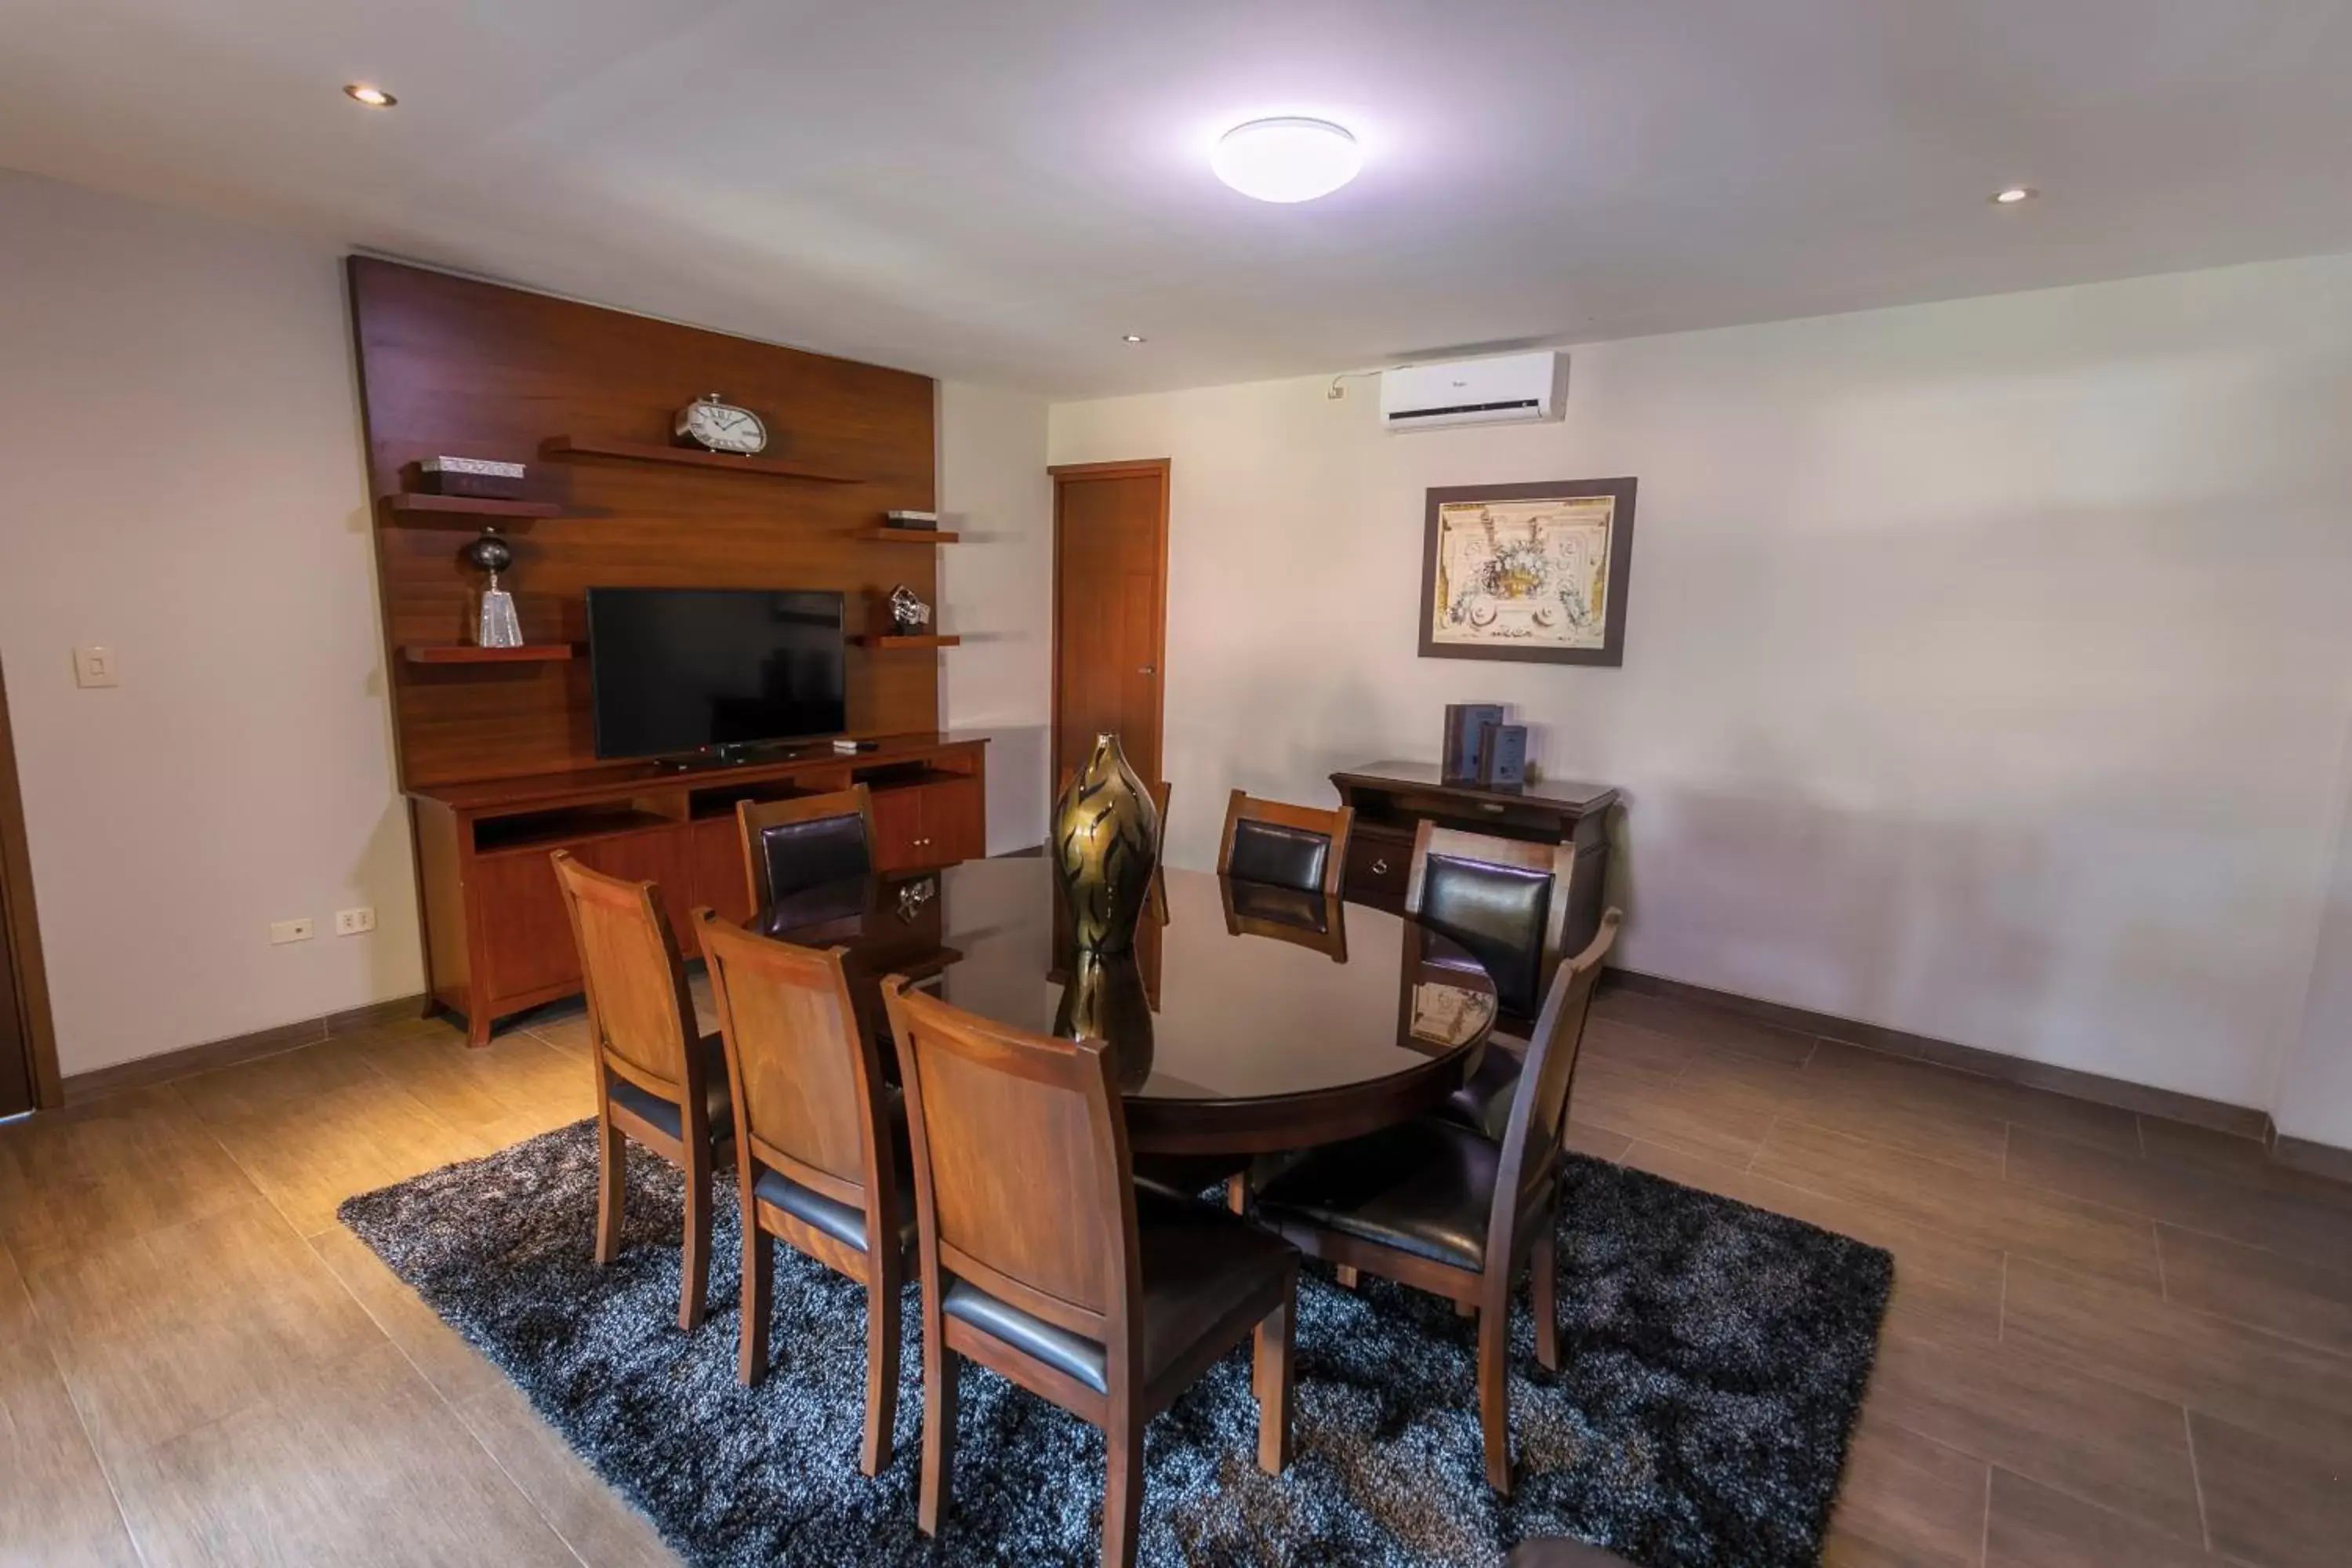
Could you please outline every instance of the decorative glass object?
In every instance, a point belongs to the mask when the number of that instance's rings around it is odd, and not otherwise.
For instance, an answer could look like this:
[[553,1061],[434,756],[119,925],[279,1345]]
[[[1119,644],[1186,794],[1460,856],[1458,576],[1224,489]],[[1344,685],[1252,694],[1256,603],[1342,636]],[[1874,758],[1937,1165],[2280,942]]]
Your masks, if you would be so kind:
[[896,634],[902,636],[920,636],[931,619],[932,610],[908,585],[900,584],[892,589],[888,602]]
[[511,595],[499,585],[499,573],[512,563],[512,548],[491,529],[485,529],[482,536],[467,546],[464,554],[473,565],[486,574],[486,585],[481,595],[477,631],[477,646],[488,648],[505,648],[524,647],[516,608]]
[[1129,952],[1160,857],[1162,827],[1152,796],[1127,763],[1116,733],[1099,733],[1087,762],[1075,775],[1056,804],[1053,827],[1053,860],[1072,918],[1074,940],[1079,948],[1109,954]]

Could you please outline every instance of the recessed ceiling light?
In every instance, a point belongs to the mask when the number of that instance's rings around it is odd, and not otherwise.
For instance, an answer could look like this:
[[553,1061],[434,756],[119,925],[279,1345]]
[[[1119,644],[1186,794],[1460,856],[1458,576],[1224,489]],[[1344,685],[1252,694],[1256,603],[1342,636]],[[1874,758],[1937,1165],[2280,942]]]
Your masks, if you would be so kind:
[[1147,341],[1144,336],[1133,333],[1127,333],[1122,335],[1122,341],[1129,344],[1141,344]]
[[2032,187],[2013,186],[2000,191],[1990,198],[1996,205],[2011,205],[2021,204],[2034,198],[2039,193]]
[[1212,169],[1224,184],[1246,195],[1266,202],[1290,204],[1315,199],[1343,187],[1356,176],[1361,167],[1361,150],[1350,132],[1327,121],[1297,117],[1276,117],[1249,121],[1226,132],[1212,153]]
[[387,109],[395,105],[398,100],[394,95],[371,84],[361,82],[346,84],[342,89],[348,97],[365,106],[379,109]]

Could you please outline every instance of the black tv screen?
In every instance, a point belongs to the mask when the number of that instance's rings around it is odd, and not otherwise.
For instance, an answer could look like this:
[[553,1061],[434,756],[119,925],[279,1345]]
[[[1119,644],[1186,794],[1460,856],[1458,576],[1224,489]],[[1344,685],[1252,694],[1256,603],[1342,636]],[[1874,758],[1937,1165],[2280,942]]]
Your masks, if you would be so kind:
[[819,591],[593,587],[586,593],[595,750],[600,758],[636,757],[840,734],[845,727],[843,595]]

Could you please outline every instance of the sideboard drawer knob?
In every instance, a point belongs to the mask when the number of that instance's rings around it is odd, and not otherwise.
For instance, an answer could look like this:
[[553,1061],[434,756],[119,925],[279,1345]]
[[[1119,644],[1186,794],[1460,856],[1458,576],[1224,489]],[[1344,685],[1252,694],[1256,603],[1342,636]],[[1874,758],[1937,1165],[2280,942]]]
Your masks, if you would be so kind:
[[1371,864],[1370,869],[1373,875],[1385,875],[1390,869],[1389,864],[1384,858],[1376,858]]

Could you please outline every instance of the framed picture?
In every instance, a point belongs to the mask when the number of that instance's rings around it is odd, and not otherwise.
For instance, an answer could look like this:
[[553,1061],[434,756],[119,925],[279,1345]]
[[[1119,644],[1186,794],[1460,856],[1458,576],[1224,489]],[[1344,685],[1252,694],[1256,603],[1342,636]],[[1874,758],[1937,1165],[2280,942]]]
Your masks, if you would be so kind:
[[1428,489],[1419,650],[1421,656],[1622,666],[1636,479],[1611,479],[1440,488]]

